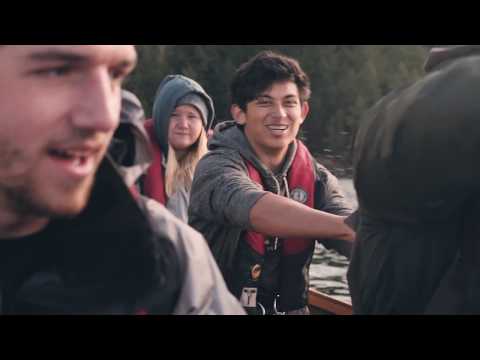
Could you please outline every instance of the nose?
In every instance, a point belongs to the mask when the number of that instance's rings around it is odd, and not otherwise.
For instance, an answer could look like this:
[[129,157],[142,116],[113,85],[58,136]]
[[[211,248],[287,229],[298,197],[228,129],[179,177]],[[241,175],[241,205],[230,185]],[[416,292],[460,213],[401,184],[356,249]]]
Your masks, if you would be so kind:
[[274,106],[273,111],[273,116],[275,116],[277,118],[283,118],[287,116],[287,113],[283,105],[282,104],[278,104]]
[[180,129],[187,129],[189,124],[188,120],[186,116],[179,116],[177,119],[176,123],[176,127]]
[[79,93],[78,106],[72,117],[74,126],[78,128],[96,132],[113,132],[119,124],[121,96],[120,89],[120,85],[117,86],[112,80],[107,68],[96,70],[85,76],[83,83],[79,85]]

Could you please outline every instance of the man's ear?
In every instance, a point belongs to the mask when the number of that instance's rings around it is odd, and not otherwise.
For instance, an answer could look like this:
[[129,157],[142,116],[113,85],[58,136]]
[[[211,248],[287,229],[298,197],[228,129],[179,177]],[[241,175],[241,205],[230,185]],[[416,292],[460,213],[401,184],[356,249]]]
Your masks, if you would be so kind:
[[235,104],[231,106],[231,114],[234,120],[240,125],[245,125],[246,123],[246,116],[245,112],[237,105]]
[[309,104],[307,101],[304,101],[301,106],[301,115],[302,119],[301,123],[303,124],[303,123],[307,117],[309,113],[310,109]]

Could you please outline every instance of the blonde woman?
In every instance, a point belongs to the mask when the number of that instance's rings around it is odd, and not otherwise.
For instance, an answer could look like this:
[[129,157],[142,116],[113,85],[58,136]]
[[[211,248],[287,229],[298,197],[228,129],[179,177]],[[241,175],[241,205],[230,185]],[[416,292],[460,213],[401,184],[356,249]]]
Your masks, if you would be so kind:
[[181,75],[169,75],[161,83],[155,97],[153,109],[153,119],[146,121],[145,126],[151,142],[153,153],[153,162],[146,175],[143,184],[143,191],[145,195],[152,198],[165,205],[172,213],[185,222],[188,222],[188,209],[191,185],[196,165],[200,159],[207,151],[207,133],[211,126],[215,115],[212,99],[198,83],[191,79]]

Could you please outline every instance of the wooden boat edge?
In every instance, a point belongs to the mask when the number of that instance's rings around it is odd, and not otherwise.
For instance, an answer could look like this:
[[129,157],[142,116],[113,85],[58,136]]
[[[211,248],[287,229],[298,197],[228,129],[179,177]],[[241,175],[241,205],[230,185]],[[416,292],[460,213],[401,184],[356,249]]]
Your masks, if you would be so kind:
[[325,314],[341,315],[345,316],[352,315],[353,313],[352,305],[348,303],[334,298],[330,296],[313,289],[310,289],[309,292],[308,300],[310,308],[313,314],[317,313],[317,314],[321,313]]

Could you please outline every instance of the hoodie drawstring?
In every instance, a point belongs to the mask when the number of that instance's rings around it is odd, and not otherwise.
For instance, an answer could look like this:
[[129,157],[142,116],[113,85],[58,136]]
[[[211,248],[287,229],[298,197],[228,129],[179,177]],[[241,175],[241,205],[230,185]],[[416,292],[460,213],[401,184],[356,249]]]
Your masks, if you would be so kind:
[[285,187],[285,194],[288,199],[292,198],[290,196],[290,191],[287,179],[288,178],[284,175],[282,178],[283,183]]

